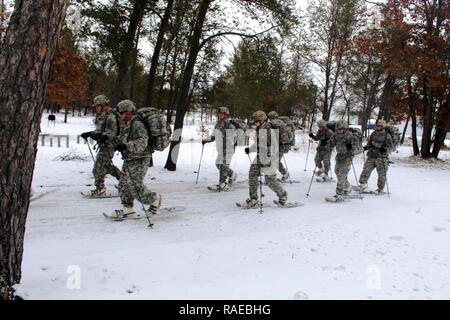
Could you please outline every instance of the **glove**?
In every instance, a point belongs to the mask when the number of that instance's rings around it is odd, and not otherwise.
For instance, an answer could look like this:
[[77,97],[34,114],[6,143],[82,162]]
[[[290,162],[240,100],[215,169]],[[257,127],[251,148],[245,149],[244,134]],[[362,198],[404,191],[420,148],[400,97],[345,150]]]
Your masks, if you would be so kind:
[[326,146],[328,141],[328,139],[321,139],[320,142],[320,146]]
[[109,138],[108,136],[104,134],[100,134],[97,140],[98,142],[98,143],[102,144],[100,143],[105,143]]
[[248,155],[250,153],[250,149],[251,148],[247,147],[244,149],[246,154]]
[[371,148],[367,145],[363,147],[363,150],[366,151],[370,149]]
[[115,148],[115,150],[120,152],[121,153],[122,153],[127,150],[127,148],[126,144],[122,143],[120,144],[118,144]]
[[91,132],[85,132],[81,134],[81,137],[86,140],[91,136]]
[[352,149],[352,144],[351,143],[347,143],[346,146],[347,151],[350,152]]
[[98,140],[101,135],[100,133],[92,132],[90,133],[90,137],[94,140],[98,141]]
[[386,148],[382,147],[380,149],[380,153],[382,154],[386,153]]
[[315,137],[313,133],[309,133],[309,137],[312,138],[314,138]]

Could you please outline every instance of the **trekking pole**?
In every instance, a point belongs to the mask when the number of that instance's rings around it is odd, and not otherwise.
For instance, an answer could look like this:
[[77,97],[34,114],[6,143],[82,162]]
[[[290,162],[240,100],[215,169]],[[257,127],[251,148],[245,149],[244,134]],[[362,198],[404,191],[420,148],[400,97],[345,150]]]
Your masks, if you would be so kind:
[[309,197],[309,193],[311,188],[314,176],[316,168],[317,168],[317,165],[316,165],[312,174],[311,180],[309,186],[306,196]]
[[93,161],[95,164],[95,159],[93,155],[92,151],[90,147],[90,145],[88,141],[88,139],[85,139],[86,142],[90,153]]
[[259,183],[260,195],[259,212],[261,215],[263,212],[263,204],[262,200],[263,196],[262,189],[262,178],[261,169],[260,167],[259,178]]
[[287,164],[283,153],[283,159],[286,169],[287,173],[288,171],[289,177],[289,183],[292,184],[292,182],[289,172]]
[[204,144],[202,144],[202,148],[200,160],[199,162],[199,166],[197,172],[196,185],[198,182],[199,174],[201,165],[202,157],[204,148]]
[[[390,194],[388,182],[387,175],[386,163],[384,163],[383,166],[384,166],[385,174],[386,186],[387,190],[388,198],[390,198]],[[387,167],[389,164],[388,162]]]
[[307,151],[307,155],[305,163],[305,167],[304,171],[308,171],[306,169],[308,160],[310,147],[311,141],[309,138],[308,148]]

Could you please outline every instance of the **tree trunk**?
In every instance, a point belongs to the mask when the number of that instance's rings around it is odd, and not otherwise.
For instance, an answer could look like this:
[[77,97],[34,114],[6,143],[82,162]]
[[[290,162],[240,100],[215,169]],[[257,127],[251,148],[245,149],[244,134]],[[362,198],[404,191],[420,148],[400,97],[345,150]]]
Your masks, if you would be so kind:
[[[196,61],[200,48],[200,42],[203,26],[206,18],[206,14],[210,5],[213,0],[202,0],[199,6],[199,8],[193,34],[191,39],[188,58],[182,79],[177,99],[176,110],[176,114],[174,130],[179,130],[180,138],[182,132],[184,116],[185,116],[187,110],[189,89]],[[169,151],[168,158],[165,165],[165,168],[171,171],[176,171],[176,164],[178,157],[179,147],[177,147],[181,139],[177,141],[172,141]]]
[[129,96],[130,100],[133,100],[134,90],[134,85],[136,70],[138,55],[139,50],[138,47],[140,35],[141,24],[139,24],[136,36],[135,46],[134,47],[132,65],[130,77],[130,87]]
[[121,49],[121,54],[119,62],[116,81],[111,101],[111,105],[116,106],[119,101],[125,98],[125,91],[126,78],[128,74],[134,47],[134,42],[137,29],[141,22],[143,17],[144,13],[145,6],[148,0],[136,0],[133,5],[133,9],[130,17],[130,21],[125,38],[125,40]]
[[413,152],[415,156],[418,156],[420,153],[417,140],[417,120],[416,115],[414,110],[412,114],[411,113],[411,118],[412,138],[413,148]]
[[147,107],[151,106],[152,102],[152,97],[153,95],[156,76],[156,72],[158,64],[160,53],[162,46],[165,34],[168,27],[169,19],[171,15],[173,6],[174,0],[168,0],[162,20],[160,26],[154,50],[152,57],[151,65],[148,78],[147,89],[145,101],[144,105]]
[[408,117],[403,130],[402,135],[400,142],[400,144],[403,144],[404,142],[406,131],[409,123],[410,117],[409,115]]
[[12,285],[20,282],[25,225],[29,203],[30,192],[36,154],[40,123],[51,61],[55,52],[68,3],[68,0],[15,0],[15,7],[0,52],[0,170],[1,174],[0,183],[1,192],[0,205],[0,299],[8,297]]
[[437,117],[436,132],[433,147],[432,153],[432,157],[437,159],[441,149],[444,144],[447,133],[450,128],[450,111],[449,100],[447,99],[439,108],[437,112],[436,119]]
[[423,121],[423,129],[421,145],[421,157],[426,159],[431,157],[431,145],[433,122],[433,108],[434,108],[432,100],[433,98],[431,89],[428,84],[424,84],[424,93],[425,93],[423,101],[424,110]]

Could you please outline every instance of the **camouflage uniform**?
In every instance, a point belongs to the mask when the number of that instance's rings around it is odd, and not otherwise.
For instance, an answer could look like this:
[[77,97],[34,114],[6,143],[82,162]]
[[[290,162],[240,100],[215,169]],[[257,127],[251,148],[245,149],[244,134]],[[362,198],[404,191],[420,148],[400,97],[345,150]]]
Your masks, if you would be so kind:
[[[271,124],[266,122],[256,129],[256,143],[250,149],[250,151],[256,151],[257,155],[250,167],[249,174],[249,193],[250,199],[258,199],[259,175],[264,174],[266,182],[270,189],[276,193],[279,198],[287,198],[287,193],[276,178],[276,171],[278,166],[278,144],[271,136],[271,132],[273,128]],[[277,161],[273,161],[272,156],[277,157]]]
[[231,160],[234,154],[235,148],[236,137],[235,130],[236,130],[235,126],[231,123],[229,119],[225,119],[224,123],[217,123],[214,129],[213,135],[216,143],[217,156],[216,161],[216,166],[219,171],[219,183],[225,183],[227,179],[232,177],[234,172],[230,168]]
[[[279,147],[279,153],[278,151],[279,156],[278,171],[283,175],[287,174],[287,170],[284,166],[282,162],[282,161],[284,154],[289,152],[290,150],[291,144],[281,144],[280,142]],[[283,121],[277,118],[273,119],[271,119],[270,122],[272,124],[272,128],[276,128],[279,129],[279,134],[282,134],[282,132],[288,132],[285,130],[281,130],[281,128],[287,128],[287,124]],[[280,137],[279,141],[281,141],[283,137]]]
[[97,130],[93,131],[94,137],[102,134],[108,136],[108,140],[104,143],[99,143],[99,147],[92,173],[93,173],[95,181],[95,187],[99,190],[104,188],[105,177],[108,173],[120,181],[121,171],[111,162],[114,155],[115,143],[111,140],[119,134],[120,128],[119,120],[117,114],[113,111],[109,109],[109,110],[97,116],[95,122]]
[[364,165],[359,181],[360,185],[367,185],[368,180],[374,168],[376,168],[378,176],[377,186],[379,191],[382,191],[384,189],[386,181],[386,176],[389,164],[389,159],[388,155],[393,146],[393,141],[389,133],[387,133],[386,129],[379,131],[375,131],[371,134],[365,147],[365,149],[368,149],[367,155],[367,159]]
[[157,194],[148,189],[144,184],[143,180],[148,170],[151,160],[151,154],[148,143],[149,136],[147,129],[142,121],[135,115],[131,120],[128,126],[122,129],[121,134],[121,139],[127,148],[123,155],[124,162],[122,168],[123,174],[119,183],[121,202],[124,207],[133,207],[134,199],[140,200],[143,204],[150,204],[156,199]]
[[351,168],[353,155],[352,152],[347,150],[346,146],[348,143],[355,144],[354,138],[347,128],[346,133],[335,132],[331,137],[329,143],[331,148],[335,147],[337,152],[335,159],[336,162],[335,167],[335,172],[337,179],[336,194],[341,196],[351,192],[352,188],[349,182],[347,177],[349,172]]
[[311,137],[315,141],[320,141],[320,142],[316,150],[317,151],[314,159],[316,167],[319,169],[323,169],[323,171],[327,176],[330,169],[330,160],[332,152],[332,148],[330,145],[329,141],[333,134],[333,131],[325,127],[323,130],[319,129],[316,135]]

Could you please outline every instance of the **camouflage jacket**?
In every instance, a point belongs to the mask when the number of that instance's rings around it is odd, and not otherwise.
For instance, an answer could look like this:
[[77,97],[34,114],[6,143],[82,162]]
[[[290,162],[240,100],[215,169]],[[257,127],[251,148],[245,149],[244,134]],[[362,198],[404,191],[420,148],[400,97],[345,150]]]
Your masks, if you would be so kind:
[[[92,133],[99,134],[103,134],[108,136],[106,143],[109,149],[113,149],[115,145],[114,142],[114,138],[120,134],[120,122],[117,114],[113,110],[109,109],[109,110],[97,116],[95,120],[96,129]],[[102,146],[99,147],[102,148]]]
[[[319,152],[331,152],[332,148],[329,142],[329,141],[333,134],[333,131],[327,128],[324,129],[326,130],[318,130],[316,135],[312,138],[314,141],[318,141],[320,142],[316,150]],[[327,143],[323,146],[322,143]]]
[[[392,151],[393,145],[393,141],[391,135],[385,130],[380,131],[374,131],[369,137],[366,147],[369,147],[367,154],[369,158],[388,158],[389,152]],[[384,147],[385,151],[383,154],[381,151]]]
[[[271,123],[266,122],[254,131],[255,137],[254,139],[255,143],[250,147],[250,151],[256,151],[257,155],[256,160],[257,163],[263,166],[270,166],[272,161],[278,163],[279,160],[278,155],[279,149],[279,145],[275,138],[276,138],[274,128]],[[272,155],[274,155],[274,159],[271,159]]]
[[124,153],[123,160],[133,160],[151,157],[150,147],[148,143],[149,137],[148,131],[144,123],[135,115],[131,120],[128,125],[122,128],[120,135],[121,142],[127,146],[127,149]]
[[350,130],[345,130],[347,131],[343,134],[339,132],[334,132],[329,141],[330,147],[332,148],[336,147],[336,160],[342,160],[347,158],[351,158],[353,157],[352,152],[347,150],[346,145],[349,143],[354,144],[352,143],[356,143],[355,138],[349,131]]
[[234,153],[235,146],[236,140],[236,127],[231,123],[229,119],[227,119],[222,123],[217,123],[214,129],[213,134],[216,144],[216,149],[218,153],[225,154],[229,154]]

